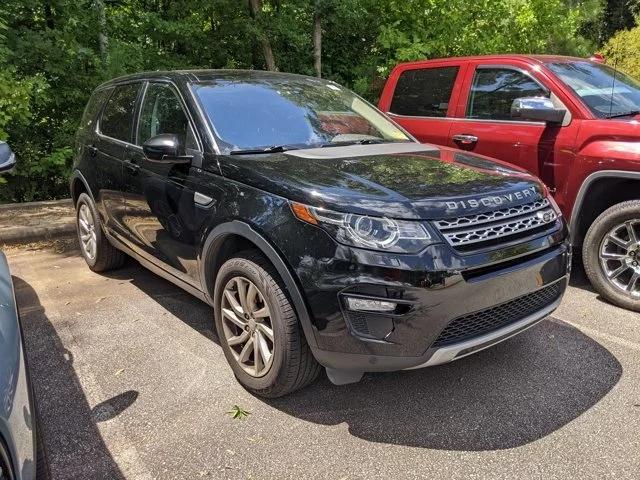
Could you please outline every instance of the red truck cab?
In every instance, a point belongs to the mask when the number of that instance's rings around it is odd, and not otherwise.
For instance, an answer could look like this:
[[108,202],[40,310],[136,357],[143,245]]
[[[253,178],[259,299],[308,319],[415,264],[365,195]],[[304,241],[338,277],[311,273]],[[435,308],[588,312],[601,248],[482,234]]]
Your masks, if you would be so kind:
[[496,55],[429,60],[400,64],[392,72],[386,83],[378,106],[420,141],[455,147],[502,160],[521,167],[538,176],[547,184],[570,225],[574,246],[582,246],[584,268],[596,290],[604,297],[621,306],[640,312],[640,82],[594,59],[536,55]]

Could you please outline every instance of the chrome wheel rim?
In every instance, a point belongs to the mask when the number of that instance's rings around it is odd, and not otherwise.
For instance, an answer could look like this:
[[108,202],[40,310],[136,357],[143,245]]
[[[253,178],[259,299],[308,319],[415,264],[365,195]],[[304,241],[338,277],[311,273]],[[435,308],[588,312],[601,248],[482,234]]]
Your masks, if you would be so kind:
[[274,338],[273,327],[269,308],[262,293],[255,284],[245,277],[237,276],[228,281],[224,289],[221,305],[221,313],[223,332],[227,343],[236,361],[246,373],[254,377],[262,377],[268,372],[273,362],[274,352]]
[[81,244],[84,252],[87,257],[92,260],[96,257],[97,241],[95,228],[95,224],[92,213],[87,205],[83,203],[80,207],[78,215],[78,221]]
[[638,220],[630,220],[620,224],[613,228],[605,235],[601,244],[599,253],[600,263],[607,280],[617,289],[634,298],[640,298],[640,219]]

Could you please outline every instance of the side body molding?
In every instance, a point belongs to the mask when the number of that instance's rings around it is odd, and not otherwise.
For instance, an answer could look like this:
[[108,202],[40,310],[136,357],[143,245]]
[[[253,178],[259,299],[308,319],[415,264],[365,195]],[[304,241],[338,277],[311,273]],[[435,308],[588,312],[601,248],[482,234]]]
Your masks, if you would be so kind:
[[571,215],[570,224],[570,231],[575,242],[576,237],[573,234],[576,230],[580,213],[587,193],[592,184],[596,181],[602,178],[620,178],[640,180],[640,172],[627,171],[621,170],[601,170],[593,173],[588,176],[581,185],[575,200]]
[[284,261],[275,249],[257,232],[246,223],[235,220],[216,226],[209,234],[203,246],[200,264],[200,276],[202,283],[202,289],[208,299],[208,303],[214,304],[211,294],[216,279],[207,274],[207,265],[213,264],[218,250],[227,235],[232,234],[243,237],[255,244],[273,265],[283,281],[293,303],[310,348],[317,349],[317,344],[309,313],[302,295],[292,275]]

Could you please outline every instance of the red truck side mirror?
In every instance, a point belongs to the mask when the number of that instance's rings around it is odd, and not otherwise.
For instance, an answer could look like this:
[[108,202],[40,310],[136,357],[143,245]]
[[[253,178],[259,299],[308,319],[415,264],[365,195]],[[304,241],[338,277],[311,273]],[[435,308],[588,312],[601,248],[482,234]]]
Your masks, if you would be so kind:
[[556,108],[552,101],[548,98],[542,97],[522,97],[513,100],[511,108],[511,118],[526,121],[540,121],[552,124],[561,124],[566,114],[566,109]]

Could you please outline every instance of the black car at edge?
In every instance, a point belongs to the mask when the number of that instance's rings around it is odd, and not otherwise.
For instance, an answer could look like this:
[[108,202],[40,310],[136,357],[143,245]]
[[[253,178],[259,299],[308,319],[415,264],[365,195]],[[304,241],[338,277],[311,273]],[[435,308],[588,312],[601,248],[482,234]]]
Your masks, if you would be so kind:
[[445,363],[484,349],[520,332],[544,318],[558,306],[568,282],[571,255],[565,222],[542,182],[513,166],[464,152],[419,143],[371,105],[338,84],[312,77],[257,71],[174,71],[136,74],[112,80],[96,88],[87,106],[78,134],[71,189],[76,208],[81,251],[91,270],[103,271],[121,266],[126,254],[214,307],[215,328],[224,353],[240,383],[262,396],[280,396],[311,383],[323,367],[336,385],[358,381],[364,372],[410,369]]

